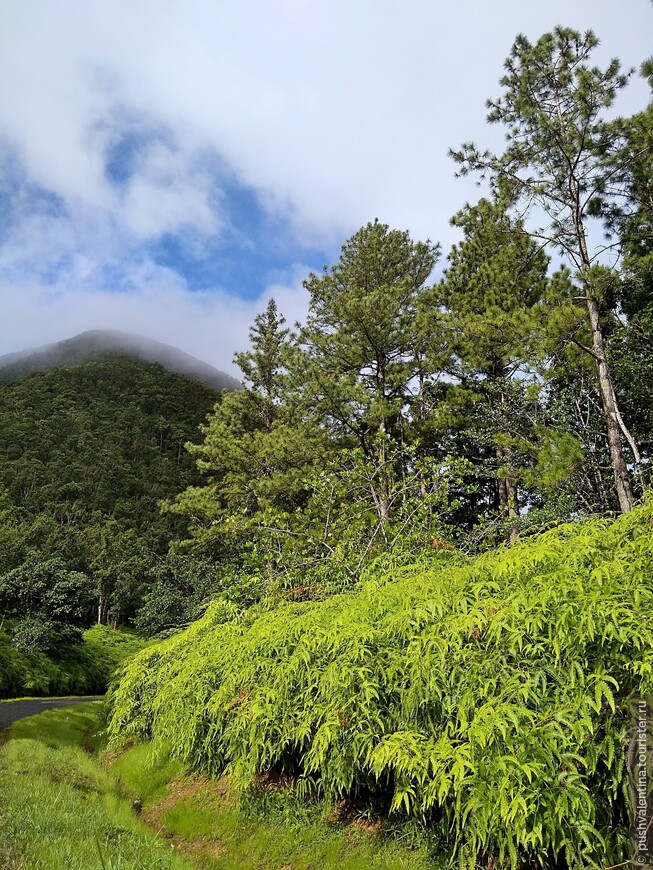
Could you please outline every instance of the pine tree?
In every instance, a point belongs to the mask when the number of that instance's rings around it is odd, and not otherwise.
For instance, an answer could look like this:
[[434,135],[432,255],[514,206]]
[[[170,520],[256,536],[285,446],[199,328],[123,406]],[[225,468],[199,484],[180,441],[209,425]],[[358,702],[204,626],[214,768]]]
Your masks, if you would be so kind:
[[189,487],[167,509],[188,517],[196,548],[209,551],[215,558],[238,564],[243,543],[255,538],[265,512],[270,509],[292,511],[303,503],[305,496],[304,473],[320,456],[324,448],[324,439],[314,426],[303,419],[297,404],[293,400],[287,370],[295,338],[278,312],[275,301],[271,299],[264,313],[258,314],[250,331],[250,349],[236,354],[234,359],[244,375],[244,388],[225,395],[201,430],[204,439],[200,445],[187,445],[206,481],[203,487]]
[[[523,434],[526,377],[537,357],[535,342],[537,313],[547,285],[546,275],[548,259],[542,248],[524,232],[522,223],[511,219],[499,204],[483,198],[477,205],[467,207],[454,216],[452,223],[464,231],[464,240],[453,247],[443,281],[436,290],[439,305],[431,304],[432,312],[449,346],[451,373],[477,406],[477,437],[488,439],[494,447],[500,517],[506,520],[518,517],[519,509],[514,449],[510,445],[514,436]],[[516,538],[516,524],[511,527],[510,539]]]
[[251,350],[236,353],[233,360],[241,370],[251,396],[259,406],[259,412],[263,426],[269,431],[274,423],[283,388],[283,372],[287,363],[288,345],[290,330],[284,327],[285,318],[278,313],[275,300],[270,298],[265,312],[257,315],[249,332]]
[[305,392],[318,419],[325,421],[333,436],[361,448],[366,458],[374,457],[378,474],[372,489],[378,515],[382,524],[388,523],[390,510],[389,490],[392,471],[388,463],[387,438],[400,438],[403,419],[412,389],[412,383],[422,365],[418,352],[417,306],[437,259],[439,248],[430,242],[413,242],[407,232],[395,230],[375,220],[359,230],[344,244],[339,262],[320,276],[313,274],[303,283],[311,295],[307,324],[301,335],[308,374]]
[[632,491],[622,443],[622,433],[637,459],[637,448],[621,416],[606,355],[604,332],[600,316],[602,285],[594,269],[600,250],[592,251],[588,241],[588,223],[597,197],[607,194],[611,173],[604,158],[620,135],[605,120],[605,111],[612,105],[618,91],[626,85],[628,76],[621,73],[619,61],[613,59],[603,71],[586,63],[599,41],[591,31],[584,34],[560,26],[533,44],[523,35],[518,36],[505,63],[506,73],[500,81],[505,91],[499,99],[488,102],[488,121],[506,126],[507,146],[502,155],[480,150],[470,142],[450,154],[461,164],[461,175],[474,170],[490,180],[493,191],[511,200],[525,214],[545,214],[547,224],[530,230],[532,236],[553,247],[564,256],[575,271],[579,284],[577,297],[583,302],[590,345],[582,348],[594,359],[608,437],[615,488],[622,513],[632,508]]

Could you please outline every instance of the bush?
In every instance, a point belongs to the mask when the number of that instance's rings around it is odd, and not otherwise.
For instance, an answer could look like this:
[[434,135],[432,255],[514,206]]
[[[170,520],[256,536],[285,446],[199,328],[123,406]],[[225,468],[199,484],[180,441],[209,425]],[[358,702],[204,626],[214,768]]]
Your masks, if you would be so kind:
[[106,626],[95,626],[84,633],[80,643],[69,645],[57,656],[51,656],[39,650],[30,649],[26,651],[17,648],[14,640],[0,630],[0,698],[35,695],[99,694],[105,692],[115,672],[124,661],[143,647],[144,641],[132,633],[112,629]]
[[603,866],[627,858],[628,778],[623,748],[629,726],[631,700],[653,691],[653,506],[649,504],[612,523],[600,520],[561,527],[515,546],[471,559],[447,552],[436,565],[406,567],[334,598],[234,616],[222,602],[187,630],[140,653],[129,665],[115,694],[111,730],[115,740],[135,736],[171,744],[176,755],[213,773],[228,770],[243,789],[260,774],[275,768],[293,774],[300,790],[316,790],[329,800],[355,794],[442,831],[449,851],[466,867],[481,859],[516,865],[532,860],[549,867],[561,860],[573,868]]

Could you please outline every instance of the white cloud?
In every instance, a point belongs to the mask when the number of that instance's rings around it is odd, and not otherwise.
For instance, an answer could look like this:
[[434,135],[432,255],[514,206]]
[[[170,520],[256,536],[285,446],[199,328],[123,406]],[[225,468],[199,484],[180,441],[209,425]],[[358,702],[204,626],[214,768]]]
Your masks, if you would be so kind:
[[[520,29],[535,37],[558,22],[595,29],[605,41],[604,55],[621,55],[627,63],[639,63],[650,50],[651,9],[646,0],[634,0],[617,15],[608,0],[550,0],[545,5],[506,0],[490,4],[475,0],[452,3],[412,0],[399,4],[385,0],[296,0],[226,0],[218,5],[204,0],[96,0],[69,0],[63,5],[44,0],[4,5],[0,15],[0,124],[18,144],[34,179],[64,196],[106,205],[112,200],[99,143],[91,134],[98,121],[109,116],[116,101],[159,120],[178,136],[186,149],[211,146],[224,155],[244,180],[293,205],[298,222],[330,234],[377,216],[409,227],[416,235],[437,234],[463,197],[463,188],[453,180],[445,149],[471,137],[485,138],[483,99],[497,93],[502,60]],[[183,204],[189,193],[187,180],[171,191],[163,211],[170,215],[174,196]],[[150,214],[151,202],[144,197],[143,212]]]
[[[218,154],[241,182],[256,189],[270,210],[289,215],[300,243],[333,245],[375,216],[414,235],[442,241],[445,251],[455,235],[448,218],[476,193],[471,183],[456,180],[446,149],[472,137],[482,143],[497,142],[499,131],[484,126],[484,99],[498,94],[502,64],[517,31],[535,38],[558,23],[595,30],[604,43],[597,60],[619,55],[627,66],[649,55],[652,10],[647,0],[632,0],[617,13],[609,0],[549,0],[545,2],[462,0],[456,3],[427,0],[224,0],[216,4],[205,0],[65,0],[32,0],[28,3],[4,3],[0,9],[0,135],[17,151],[30,181],[60,196],[66,216],[26,215],[0,253],[0,273],[4,274],[0,314],[5,320],[0,351],[16,349],[14,338],[55,332],[54,318],[62,316],[70,334],[74,324],[127,327],[131,317],[145,333],[185,346],[205,329],[204,313],[229,349],[223,358],[205,342],[207,358],[225,365],[247,328],[222,328],[221,319],[249,322],[255,307],[217,293],[209,299],[190,296],[182,279],[134,255],[134,247],[142,241],[180,232],[211,237],[229,221],[202,155]],[[158,132],[142,146],[129,178],[117,186],[106,176],[107,149],[130,124],[129,116]],[[104,276],[114,266],[129,276],[132,286],[147,282],[131,300],[107,292]],[[633,111],[646,101],[646,87],[638,83],[623,103],[624,111]],[[57,285],[57,306],[44,308],[39,300],[52,289],[52,269],[70,283]],[[290,306],[299,299],[289,290]]]
[[117,329],[148,336],[177,347],[236,376],[240,374],[232,362],[233,352],[247,347],[248,330],[256,314],[264,308],[268,298],[273,295],[289,324],[305,317],[307,297],[299,279],[292,283],[270,285],[259,300],[244,300],[220,291],[191,293],[176,274],[146,261],[132,266],[132,274],[136,290],[118,292],[91,286],[83,281],[71,289],[70,283],[45,286],[39,282],[0,284],[4,310],[0,328],[0,346],[8,351],[38,346],[64,339],[83,331],[96,328]]
[[212,181],[209,172],[192,169],[186,154],[155,141],[139,157],[138,163],[132,176],[127,183],[117,213],[127,230],[132,232],[137,238],[155,238],[165,233],[175,233],[188,228],[209,235],[217,233],[220,227],[220,220],[210,200]]

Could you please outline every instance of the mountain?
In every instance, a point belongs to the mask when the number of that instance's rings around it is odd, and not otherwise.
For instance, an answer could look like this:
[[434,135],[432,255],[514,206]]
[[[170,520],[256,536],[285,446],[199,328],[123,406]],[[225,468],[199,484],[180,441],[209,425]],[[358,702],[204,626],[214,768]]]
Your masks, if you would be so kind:
[[80,334],[72,338],[37,348],[0,356],[0,381],[9,382],[18,380],[32,373],[94,361],[98,361],[117,356],[130,356],[146,362],[157,363],[172,372],[184,375],[214,389],[239,389],[241,385],[238,380],[202,361],[176,348],[146,337],[113,330],[92,330]]
[[155,363],[120,354],[82,363],[61,365],[1,384],[0,395],[0,576],[30,560],[45,561],[55,558],[63,562],[68,570],[82,571],[97,594],[101,618],[129,619],[137,611],[153,568],[167,553],[169,542],[185,535],[186,520],[171,512],[162,513],[159,505],[202,480],[192,456],[185,449],[186,443],[201,441],[200,426],[221,398],[219,391]]

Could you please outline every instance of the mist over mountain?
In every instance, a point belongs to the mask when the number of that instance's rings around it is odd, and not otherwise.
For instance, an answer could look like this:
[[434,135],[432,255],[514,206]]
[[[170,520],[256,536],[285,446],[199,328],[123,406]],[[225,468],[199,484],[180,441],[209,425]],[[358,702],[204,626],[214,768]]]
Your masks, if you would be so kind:
[[148,362],[158,363],[170,371],[184,375],[214,389],[238,389],[242,386],[238,380],[206,363],[176,348],[146,337],[113,330],[90,330],[66,340],[36,348],[29,349],[0,356],[0,381],[15,381],[35,372],[100,360],[116,356],[128,356]]

